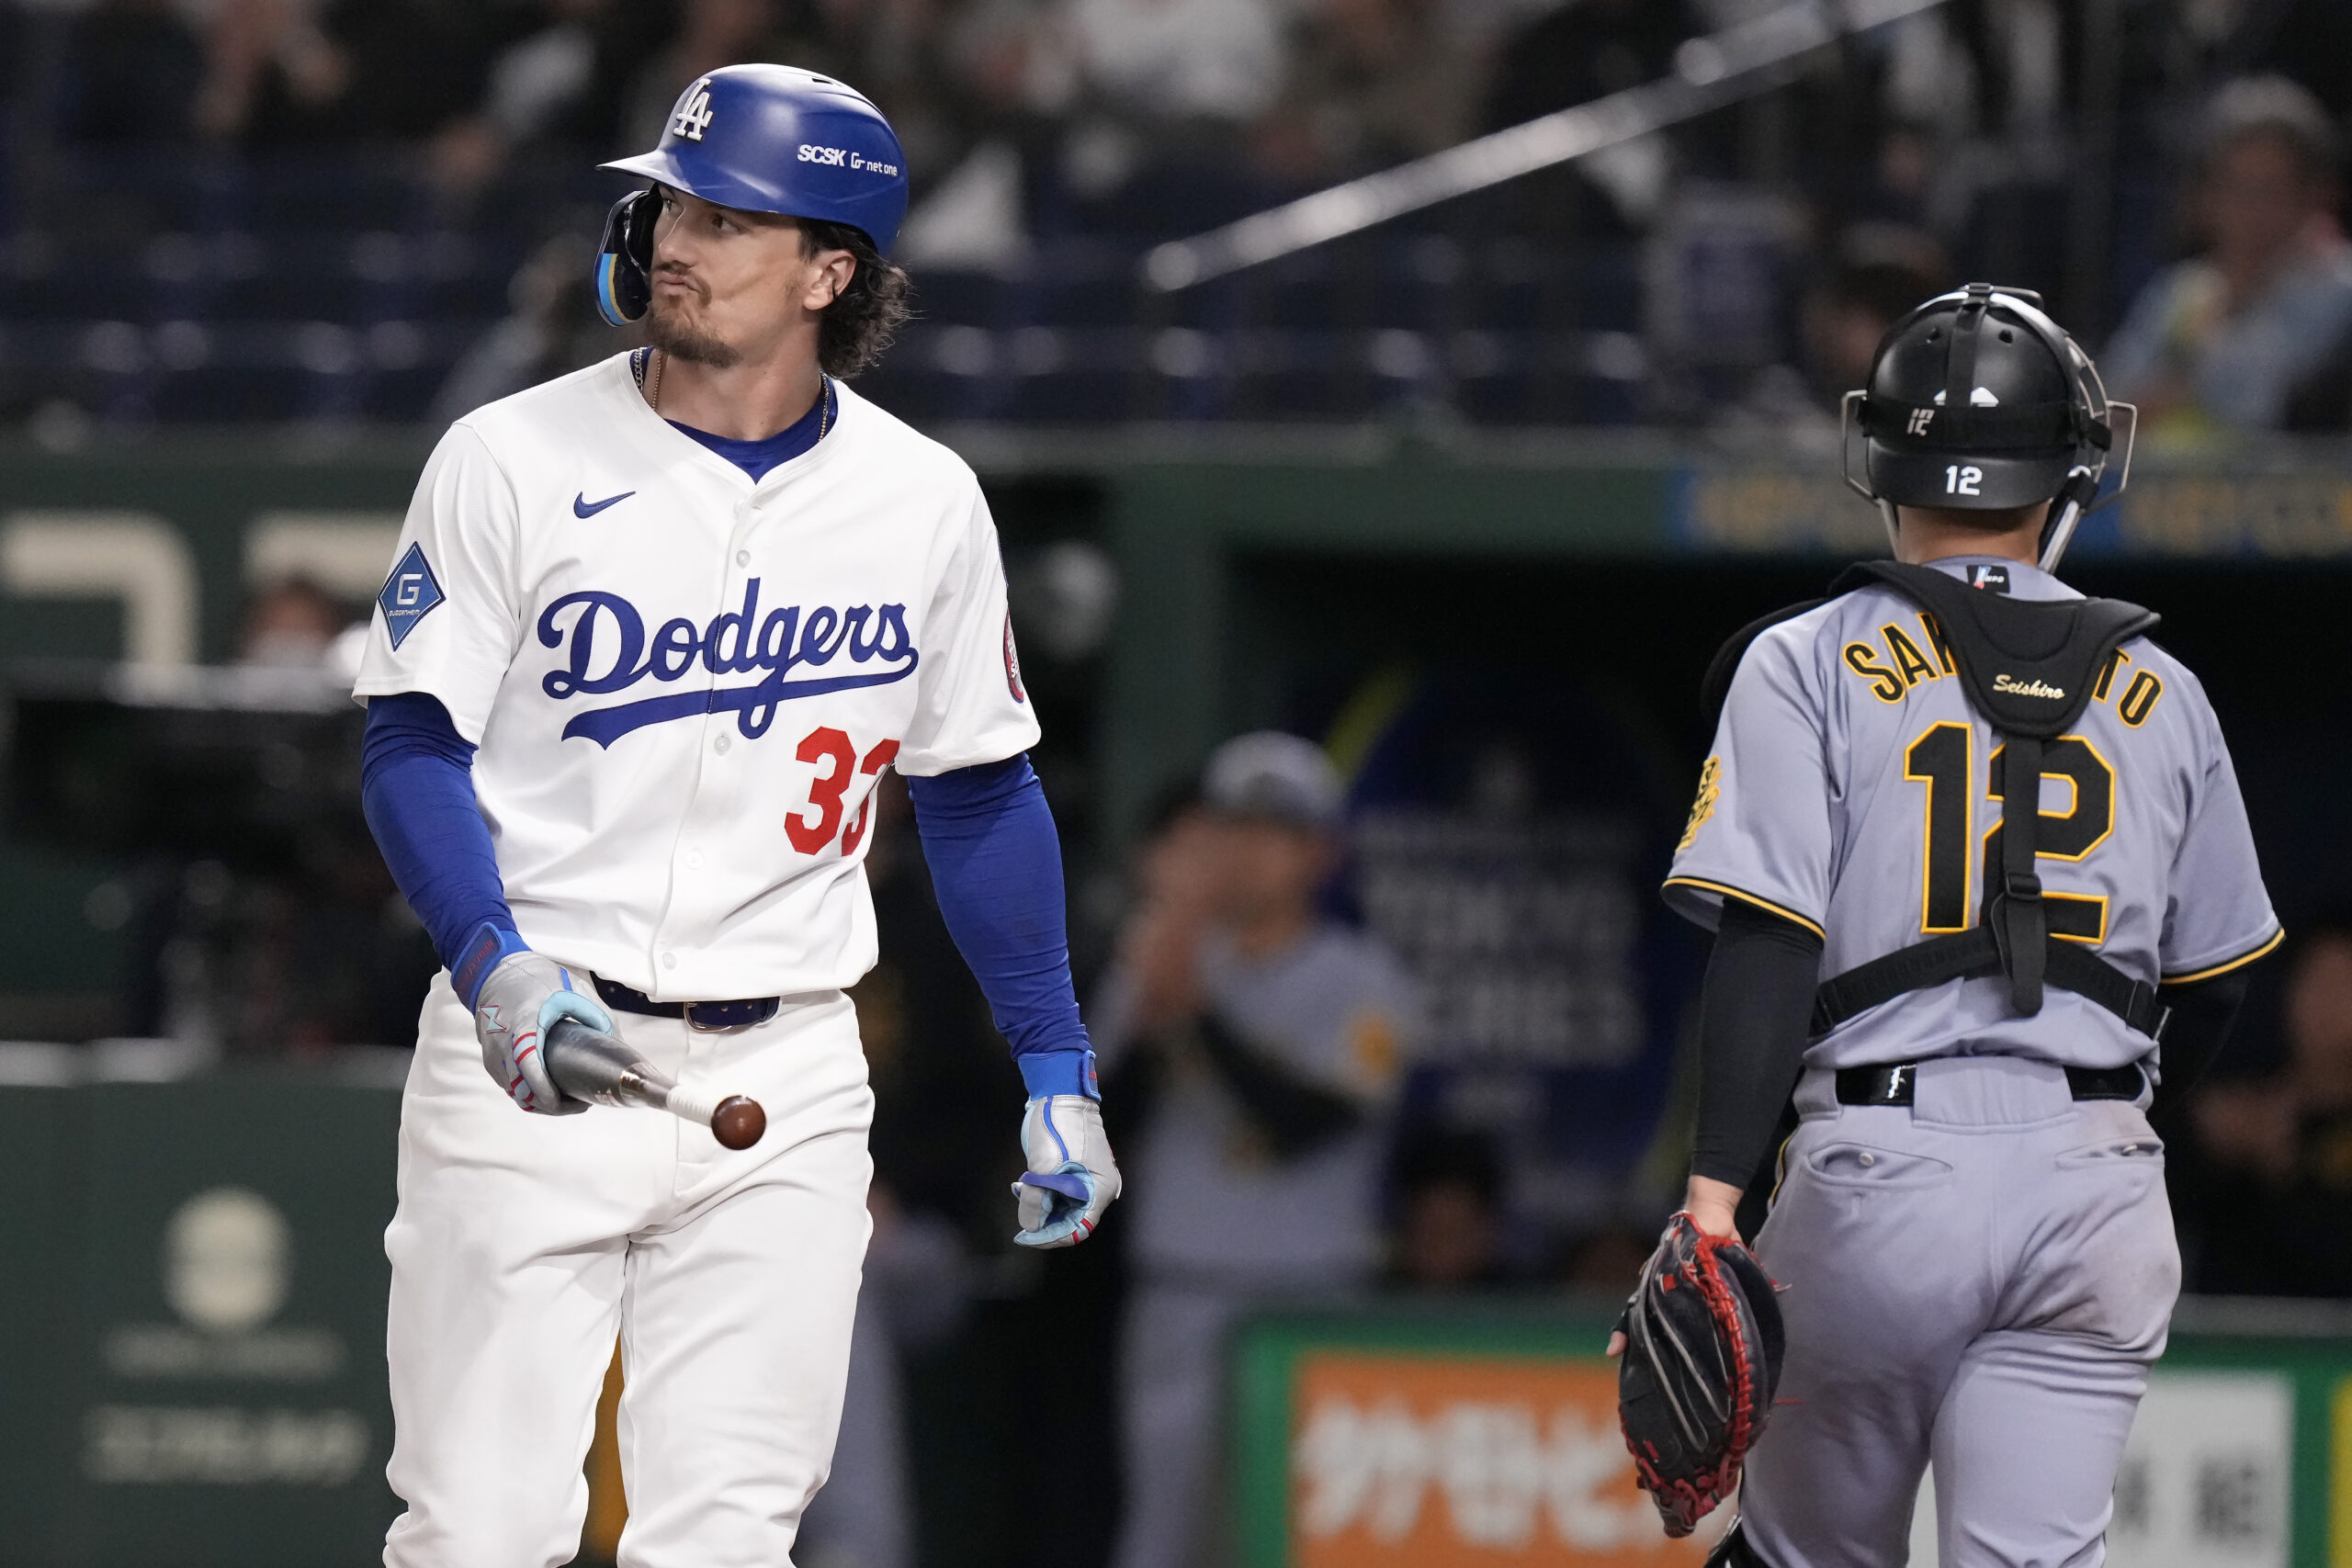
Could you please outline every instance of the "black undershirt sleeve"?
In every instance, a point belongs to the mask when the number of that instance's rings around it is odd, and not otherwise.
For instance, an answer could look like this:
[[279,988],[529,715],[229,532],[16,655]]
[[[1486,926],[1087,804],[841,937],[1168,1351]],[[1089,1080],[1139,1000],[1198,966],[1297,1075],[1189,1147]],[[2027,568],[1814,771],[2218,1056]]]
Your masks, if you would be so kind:
[[1281,1158],[1295,1158],[1356,1127],[1362,1120],[1362,1111],[1343,1095],[1306,1080],[1254,1046],[1213,1010],[1200,1017],[1196,1035],[1206,1060],[1230,1090],[1242,1114],[1258,1127]]
[[2247,968],[2242,967],[2195,984],[2159,987],[2159,998],[2172,1010],[2164,1027],[2161,1046],[2161,1083],[2151,1109],[2151,1118],[2162,1117],[2178,1106],[2186,1093],[2198,1082],[2225,1041],[2248,988]]
[[1823,950],[1822,937],[1795,921],[1732,897],[1726,897],[1702,991],[1700,1047],[1701,1084],[1692,1174],[1745,1188],[1756,1176],[1802,1066]]

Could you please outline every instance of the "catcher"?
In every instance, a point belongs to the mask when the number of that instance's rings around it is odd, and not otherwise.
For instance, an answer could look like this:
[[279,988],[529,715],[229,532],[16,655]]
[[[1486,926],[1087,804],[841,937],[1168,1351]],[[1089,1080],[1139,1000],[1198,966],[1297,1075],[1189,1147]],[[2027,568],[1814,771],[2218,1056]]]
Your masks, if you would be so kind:
[[[1620,1394],[1628,1443],[1673,1535],[1684,1533],[1747,1472],[1740,1516],[1710,1561],[1740,1568],[1880,1568],[1903,1562],[1919,1481],[1932,1463],[1943,1568],[2100,1564],[2115,1476],[2149,1367],[2163,1349],[2180,1271],[2149,1106],[2191,1083],[2225,1035],[2244,992],[2244,967],[2280,941],[2221,728],[2194,675],[2146,637],[2157,617],[2124,603],[2085,599],[2052,574],[2117,443],[2116,418],[2090,362],[2027,291],[1974,285],[1927,302],[1892,327],[1847,413],[1861,437],[1865,472],[1848,480],[1882,507],[1896,558],[1854,567],[1825,600],[1748,627],[1716,661],[1728,679],[1714,745],[1665,892],[1676,909],[1717,932],[1702,998],[1700,1123],[1687,1200],[1628,1309]],[[1737,1244],[1736,1206],[1778,1181],[1753,1261]],[[1792,1085],[1797,1120],[1772,1174],[1760,1169]]]

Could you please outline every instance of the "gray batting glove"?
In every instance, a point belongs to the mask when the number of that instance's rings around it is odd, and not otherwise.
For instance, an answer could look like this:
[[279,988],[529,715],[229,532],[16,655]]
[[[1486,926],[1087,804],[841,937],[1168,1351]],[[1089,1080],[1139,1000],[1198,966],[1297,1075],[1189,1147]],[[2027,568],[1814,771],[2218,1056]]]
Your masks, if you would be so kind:
[[523,950],[505,956],[481,983],[473,1003],[474,1021],[485,1069],[517,1105],[526,1111],[554,1115],[573,1114],[589,1109],[586,1102],[563,1097],[548,1074],[541,1045],[546,1031],[566,1016],[605,1033],[615,1032],[611,1016],[599,1001],[574,989],[567,968],[541,954]]
[[1012,1186],[1022,1228],[1014,1239],[1021,1246],[1046,1249],[1074,1246],[1092,1234],[1104,1210],[1121,1192],[1121,1179],[1104,1132],[1099,1103],[1080,1095],[1057,1095],[1029,1100],[1024,1113],[1021,1138],[1029,1170]]

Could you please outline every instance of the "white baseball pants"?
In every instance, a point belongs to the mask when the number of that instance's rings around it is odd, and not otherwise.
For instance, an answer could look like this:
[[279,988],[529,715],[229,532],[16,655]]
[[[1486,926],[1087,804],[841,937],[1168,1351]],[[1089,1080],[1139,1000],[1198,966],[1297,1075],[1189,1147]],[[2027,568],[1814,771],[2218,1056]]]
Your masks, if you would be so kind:
[[387,1568],[554,1568],[575,1556],[587,1500],[582,1470],[601,1382],[618,1334],[626,1378],[617,1431],[630,1516],[618,1550],[623,1568],[777,1568],[787,1563],[802,1511],[825,1479],[839,1422],[868,1220],[870,1093],[851,1002],[838,992],[790,998],[767,1024],[722,1033],[695,1033],[681,1021],[616,1013],[620,1032],[674,1079],[753,1095],[769,1114],[765,1137],[745,1152],[723,1151],[710,1133],[660,1111],[599,1107],[562,1119],[522,1113],[484,1073],[470,1021],[442,976],[428,995],[403,1103],[397,1213],[386,1235],[393,1273],[387,1343],[396,1432],[388,1478],[407,1506],[388,1532]]

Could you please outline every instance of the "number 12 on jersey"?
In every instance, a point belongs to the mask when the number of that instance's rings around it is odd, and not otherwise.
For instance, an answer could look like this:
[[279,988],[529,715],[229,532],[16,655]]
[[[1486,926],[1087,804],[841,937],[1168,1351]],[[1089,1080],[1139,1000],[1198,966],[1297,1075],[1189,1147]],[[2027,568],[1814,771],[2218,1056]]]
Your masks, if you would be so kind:
[[[1925,785],[1921,931],[1928,935],[1967,930],[1979,909],[1973,889],[1996,886],[2001,845],[2000,748],[1988,760],[1983,799],[1991,825],[1977,846],[1978,797],[1973,793],[1974,731],[1965,724],[1940,721],[1917,738],[1905,753],[1906,780]],[[2083,736],[2068,735],[2045,745],[2041,776],[2064,781],[2071,789],[2072,804],[2063,814],[2041,812],[2036,859],[2080,863],[2112,834],[2116,800],[2116,774],[2105,758]],[[2095,944],[2105,937],[2106,897],[2044,892],[2050,934]]]

